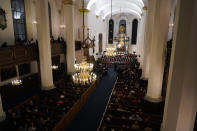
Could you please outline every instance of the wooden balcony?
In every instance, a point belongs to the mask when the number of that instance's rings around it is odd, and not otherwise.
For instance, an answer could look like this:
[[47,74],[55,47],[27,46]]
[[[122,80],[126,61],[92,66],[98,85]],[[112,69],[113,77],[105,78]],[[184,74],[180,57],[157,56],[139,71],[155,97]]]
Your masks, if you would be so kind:
[[66,50],[66,44],[64,43],[54,43],[50,46],[52,47],[51,50],[52,56],[55,56],[61,54],[65,54]]
[[[0,48],[0,69],[19,64],[26,63],[37,60],[38,62],[39,58],[38,47],[37,45],[20,45],[16,46],[12,46],[8,47]],[[54,56],[61,54],[65,54],[66,50],[65,45],[65,43],[53,43],[51,47],[52,47],[51,51],[53,57]]]
[[22,63],[24,63],[32,61],[37,60],[38,56],[38,47],[36,45],[32,45],[24,46],[20,45],[22,46],[16,46],[1,48],[0,51],[0,68],[4,68],[10,66],[16,65]]

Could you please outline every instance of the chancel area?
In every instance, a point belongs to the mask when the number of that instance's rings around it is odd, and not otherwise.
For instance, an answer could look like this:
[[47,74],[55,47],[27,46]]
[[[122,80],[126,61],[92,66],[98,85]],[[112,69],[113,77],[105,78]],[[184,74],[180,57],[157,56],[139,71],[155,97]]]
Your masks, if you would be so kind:
[[197,0],[0,0],[0,131],[197,131],[197,60],[196,56],[197,48]]

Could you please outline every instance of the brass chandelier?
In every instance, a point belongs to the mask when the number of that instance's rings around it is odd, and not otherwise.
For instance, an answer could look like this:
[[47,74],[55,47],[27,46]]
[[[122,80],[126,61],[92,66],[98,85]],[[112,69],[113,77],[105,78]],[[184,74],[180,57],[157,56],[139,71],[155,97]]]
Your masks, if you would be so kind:
[[105,54],[107,56],[115,56],[116,54],[115,50],[117,49],[115,48],[110,45],[109,46],[109,47],[105,49],[107,50]]
[[87,60],[88,59],[84,56],[83,55],[82,62],[79,64],[75,64],[75,68],[77,71],[77,73],[76,73],[72,76],[73,80],[74,83],[77,84],[85,85],[87,84],[91,84],[91,83],[96,81],[96,74],[95,74],[92,72],[93,68],[93,64],[91,63],[87,63],[86,59]]
[[96,81],[97,77],[95,73],[92,72],[93,68],[93,64],[92,63],[88,63],[87,61],[87,57],[89,57],[89,53],[87,53],[89,50],[89,48],[94,48],[95,44],[94,45],[95,39],[96,38],[90,39],[89,34],[89,28],[88,31],[88,36],[85,40],[84,37],[85,27],[84,22],[85,24],[84,19],[84,13],[88,11],[87,10],[86,8],[85,10],[84,4],[84,0],[83,1],[82,9],[80,9],[80,13],[81,11],[83,14],[83,27],[82,25],[83,31],[83,41],[82,46],[84,54],[83,55],[82,62],[78,64],[76,64],[74,65],[75,69],[77,72],[73,75],[72,76],[73,82],[76,84],[83,85],[87,85],[92,83]]

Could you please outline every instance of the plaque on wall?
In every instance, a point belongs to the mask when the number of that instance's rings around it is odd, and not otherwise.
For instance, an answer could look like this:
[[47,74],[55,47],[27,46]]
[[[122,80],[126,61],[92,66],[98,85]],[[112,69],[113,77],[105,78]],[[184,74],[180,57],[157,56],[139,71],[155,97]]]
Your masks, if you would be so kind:
[[103,44],[102,40],[103,42],[103,37],[102,33],[99,33],[99,53],[103,52],[102,51],[102,42]]
[[0,6],[0,29],[4,30],[7,26],[6,15],[5,10],[3,10]]

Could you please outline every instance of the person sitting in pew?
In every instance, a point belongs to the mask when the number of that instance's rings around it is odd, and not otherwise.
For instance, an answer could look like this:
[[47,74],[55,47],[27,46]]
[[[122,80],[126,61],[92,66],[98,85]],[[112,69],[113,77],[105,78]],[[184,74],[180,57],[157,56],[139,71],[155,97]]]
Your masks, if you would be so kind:
[[135,129],[136,130],[140,129],[140,127],[138,123],[138,121],[134,121],[136,122],[133,124],[132,123],[131,129]]

